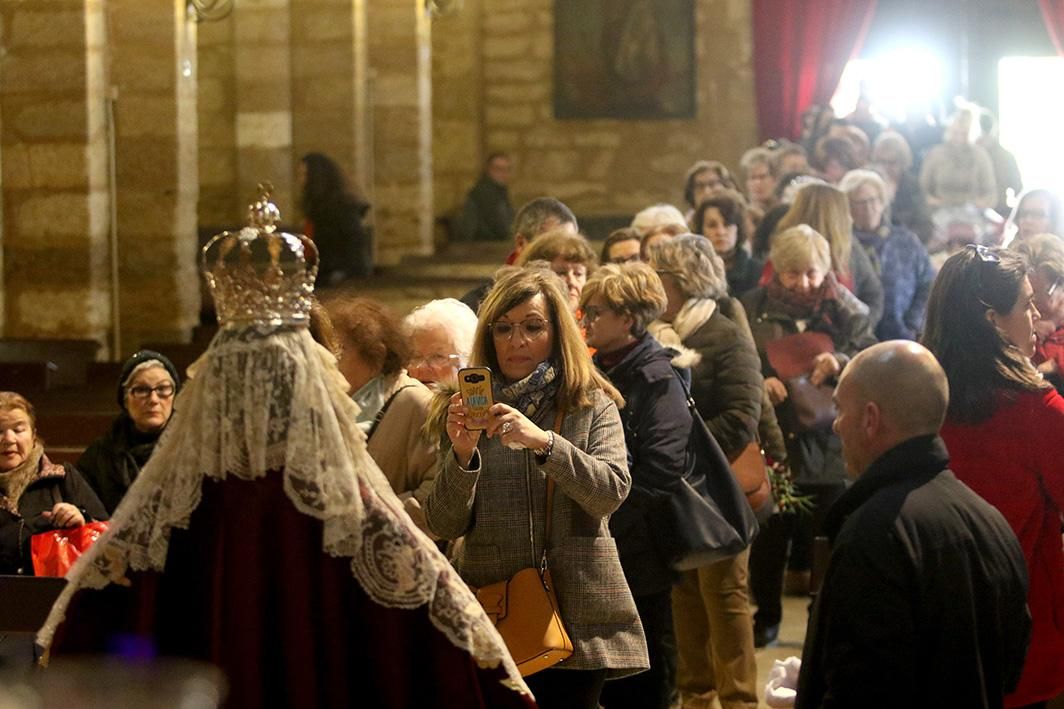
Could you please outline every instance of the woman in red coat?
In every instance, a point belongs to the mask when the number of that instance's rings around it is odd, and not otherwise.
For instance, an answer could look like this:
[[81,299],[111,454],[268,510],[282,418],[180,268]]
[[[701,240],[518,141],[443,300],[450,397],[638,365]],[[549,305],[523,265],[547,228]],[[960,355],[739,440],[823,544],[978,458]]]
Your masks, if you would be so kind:
[[1028,604],[1034,624],[1023,674],[1016,689],[1004,699],[1007,707],[1041,706],[1064,691],[1064,556],[1061,537],[1061,511],[1064,507],[1064,401],[1030,363],[1036,345],[1034,322],[1039,317],[1023,258],[1010,252],[971,245],[945,261],[931,292],[924,341],[945,368],[950,384],[950,407],[941,433],[950,452],[952,470],[963,481],[1002,512],[1022,544],[1029,576]]

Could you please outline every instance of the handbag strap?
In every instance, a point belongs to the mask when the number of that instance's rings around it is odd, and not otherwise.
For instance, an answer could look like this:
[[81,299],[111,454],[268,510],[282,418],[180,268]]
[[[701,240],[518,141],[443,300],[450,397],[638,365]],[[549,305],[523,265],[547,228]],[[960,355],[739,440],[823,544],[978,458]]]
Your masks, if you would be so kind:
[[408,388],[415,386],[414,384],[407,384],[398,388],[387,400],[377,414],[367,434],[367,441],[372,437],[383,419],[388,409],[399,393]]
[[[547,567],[547,548],[549,544],[552,517],[555,482],[551,476],[547,475],[546,487],[545,528],[544,541],[539,570],[541,577],[545,574]],[[560,406],[556,413],[553,429],[556,434],[560,435],[561,426],[566,412],[565,406]],[[533,555],[534,553],[534,532],[532,527],[533,521],[531,500],[529,496],[530,522],[530,532],[533,543]]]

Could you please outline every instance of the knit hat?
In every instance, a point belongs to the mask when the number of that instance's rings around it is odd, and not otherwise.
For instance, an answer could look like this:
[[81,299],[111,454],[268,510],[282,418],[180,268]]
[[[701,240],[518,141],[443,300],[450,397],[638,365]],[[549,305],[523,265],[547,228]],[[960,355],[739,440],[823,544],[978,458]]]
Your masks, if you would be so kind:
[[148,364],[160,366],[166,369],[174,383],[175,394],[180,390],[181,382],[177,368],[166,356],[151,350],[141,350],[134,354],[124,363],[118,380],[117,397],[118,403],[122,410],[126,410],[125,403],[125,389],[128,382],[136,370]]

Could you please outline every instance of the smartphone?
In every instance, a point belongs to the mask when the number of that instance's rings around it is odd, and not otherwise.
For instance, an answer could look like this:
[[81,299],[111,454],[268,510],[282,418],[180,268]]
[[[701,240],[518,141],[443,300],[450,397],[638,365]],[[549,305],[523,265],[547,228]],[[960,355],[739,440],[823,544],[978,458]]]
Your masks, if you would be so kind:
[[468,410],[465,426],[468,430],[483,430],[487,428],[490,415],[489,411],[493,404],[492,385],[492,374],[490,369],[486,367],[469,367],[458,370],[458,382],[463,401]]

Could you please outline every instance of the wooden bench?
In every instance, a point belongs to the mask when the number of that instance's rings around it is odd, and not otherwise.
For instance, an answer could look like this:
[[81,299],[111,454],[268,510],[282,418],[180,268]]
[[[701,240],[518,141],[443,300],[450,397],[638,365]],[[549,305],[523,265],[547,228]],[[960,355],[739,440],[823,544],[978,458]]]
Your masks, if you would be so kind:
[[85,385],[87,364],[95,360],[100,344],[93,340],[65,340],[0,338],[0,363],[16,364],[39,363],[49,367],[47,382],[48,388],[61,387],[76,387]]
[[116,413],[65,413],[52,411],[46,414],[37,413],[37,432],[45,444],[45,450],[50,453],[53,448],[85,448],[93,441],[110,430]]
[[54,362],[46,361],[44,362],[0,362],[0,390],[9,391],[14,391],[29,397],[35,392],[45,391],[51,388],[58,368]]

